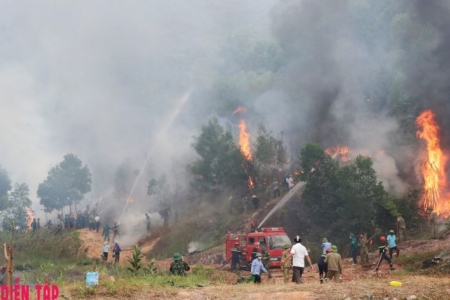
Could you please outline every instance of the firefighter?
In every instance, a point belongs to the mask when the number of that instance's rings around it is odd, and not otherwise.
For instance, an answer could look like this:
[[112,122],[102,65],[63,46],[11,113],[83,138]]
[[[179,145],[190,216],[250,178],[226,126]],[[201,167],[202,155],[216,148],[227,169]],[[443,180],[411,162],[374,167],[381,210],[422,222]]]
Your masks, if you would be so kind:
[[365,265],[369,264],[368,245],[367,237],[362,233],[360,233],[359,238],[359,244],[361,260],[361,265]]
[[32,224],[31,222],[32,234],[34,235],[36,233],[37,227],[37,222],[35,218],[34,217]]
[[256,254],[259,253],[260,253],[259,242],[255,242],[255,244],[253,245],[255,245],[252,251],[252,261],[256,258]]
[[351,232],[349,236],[351,240],[350,246],[353,262],[352,266],[353,265],[356,265],[357,263],[358,245],[358,242],[354,234],[352,233]]
[[239,271],[240,267],[240,258],[241,252],[239,248],[239,242],[235,242],[234,246],[231,251],[231,270],[232,272]]
[[394,270],[391,259],[387,256],[386,251],[387,250],[386,237],[384,236],[380,236],[379,243],[379,249],[380,257],[378,263],[377,263],[375,271],[378,271],[383,259],[387,261],[389,263],[390,269],[390,270]]
[[259,204],[260,200],[256,195],[253,195],[252,198],[252,202],[255,209],[256,211],[259,207]]
[[147,213],[145,213],[146,219],[146,226],[147,232],[149,232],[151,227],[151,219],[149,214]]
[[104,227],[103,232],[104,241],[108,241],[109,243],[110,239],[110,228],[108,224],[107,223]]

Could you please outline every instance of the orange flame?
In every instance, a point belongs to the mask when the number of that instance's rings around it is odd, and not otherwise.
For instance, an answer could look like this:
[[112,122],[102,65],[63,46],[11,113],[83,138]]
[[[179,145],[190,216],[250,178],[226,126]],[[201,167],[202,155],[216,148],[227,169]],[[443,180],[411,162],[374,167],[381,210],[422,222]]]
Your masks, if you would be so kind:
[[27,229],[32,227],[31,226],[31,225],[33,221],[34,217],[33,211],[30,209],[32,208],[26,207],[26,211],[28,216],[27,221]]
[[416,133],[419,138],[425,140],[426,144],[426,155],[423,163],[421,167],[421,173],[422,173],[424,193],[420,204],[425,212],[428,207],[432,207],[436,214],[446,217],[450,216],[450,203],[446,197],[442,197],[442,193],[446,186],[445,166],[447,159],[440,147],[439,132],[439,127],[435,120],[435,116],[431,110],[424,110],[416,120],[416,124],[419,128]]
[[249,175],[248,180],[248,186],[251,190],[252,189],[254,188],[254,184],[252,179]]
[[239,138],[239,145],[242,152],[246,159],[250,161],[252,158],[250,142],[250,135],[247,131],[246,123],[242,118],[239,123],[239,131],[240,129]]
[[345,162],[350,161],[350,158],[347,156],[349,153],[350,152],[348,147],[346,146],[337,145],[326,149],[325,152],[331,156],[333,158],[339,159],[340,161]]
[[244,107],[239,107],[232,113],[235,114],[242,113],[246,112],[246,108]]

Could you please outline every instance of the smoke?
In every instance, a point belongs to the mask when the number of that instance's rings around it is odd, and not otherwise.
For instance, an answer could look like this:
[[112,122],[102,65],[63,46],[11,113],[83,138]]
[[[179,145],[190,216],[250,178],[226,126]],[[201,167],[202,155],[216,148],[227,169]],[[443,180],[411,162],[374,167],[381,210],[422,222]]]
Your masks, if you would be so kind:
[[[183,167],[196,156],[191,147],[192,138],[211,113],[204,91],[208,89],[216,77],[218,67],[222,64],[221,51],[228,37],[234,33],[254,26],[262,32],[268,31],[269,18],[268,11],[273,4],[271,0],[260,1],[258,6],[250,5],[251,1],[221,1],[195,0],[191,1],[139,1],[132,4],[119,1],[108,1],[63,3],[56,1],[26,5],[22,3],[5,3],[0,13],[1,25],[0,36],[4,45],[0,53],[0,78],[2,110],[0,116],[2,146],[0,150],[1,164],[8,171],[13,182],[24,182],[29,184],[34,207],[38,207],[35,192],[39,183],[43,182],[51,168],[60,162],[66,153],[75,153],[89,168],[93,176],[93,190],[87,200],[96,200],[113,215],[122,212],[124,199],[114,204],[114,179],[119,166],[125,162],[133,169],[143,173],[136,187],[136,206],[155,209],[156,204],[146,194],[148,179],[167,174],[171,191],[187,186],[188,179]],[[163,137],[157,138],[176,106],[178,99],[190,88],[194,88],[191,98]],[[149,156],[148,166],[143,165]]]

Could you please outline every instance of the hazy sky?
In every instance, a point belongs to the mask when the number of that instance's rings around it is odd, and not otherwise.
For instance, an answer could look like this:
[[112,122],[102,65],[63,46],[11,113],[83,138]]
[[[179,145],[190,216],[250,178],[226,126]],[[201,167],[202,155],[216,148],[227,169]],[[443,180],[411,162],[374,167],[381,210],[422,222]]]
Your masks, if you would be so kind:
[[92,170],[95,193],[102,193],[111,188],[113,174],[119,164],[128,158],[136,165],[143,163],[154,140],[181,96],[190,88],[194,91],[184,110],[191,115],[181,115],[150,159],[152,164],[163,169],[181,157],[192,157],[192,136],[198,134],[200,125],[209,117],[201,114],[202,99],[195,99],[197,91],[208,87],[214,77],[217,67],[221,62],[220,52],[224,42],[229,35],[242,29],[253,27],[269,33],[269,12],[275,1],[252,1],[234,0],[228,1],[194,0],[106,1],[0,1],[0,101],[1,105],[0,116],[0,163],[8,172],[13,182],[26,182],[30,187],[32,200],[36,202],[36,187],[45,179],[50,168],[59,163],[67,153],[74,153]]

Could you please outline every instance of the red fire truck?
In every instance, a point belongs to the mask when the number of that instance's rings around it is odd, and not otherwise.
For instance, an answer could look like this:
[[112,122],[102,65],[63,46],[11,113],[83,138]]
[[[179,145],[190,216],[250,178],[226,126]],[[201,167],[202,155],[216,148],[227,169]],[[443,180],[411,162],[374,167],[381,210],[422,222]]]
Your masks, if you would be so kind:
[[241,269],[249,269],[251,264],[252,252],[256,242],[258,242],[261,249],[269,252],[271,257],[270,260],[270,267],[273,268],[280,267],[281,256],[284,249],[284,245],[287,244],[291,245],[291,242],[287,235],[282,227],[264,227],[258,231],[246,234],[228,234],[226,238],[226,261],[228,262],[231,258],[231,251],[237,241],[239,244],[239,248],[242,253],[240,261],[240,265]]

